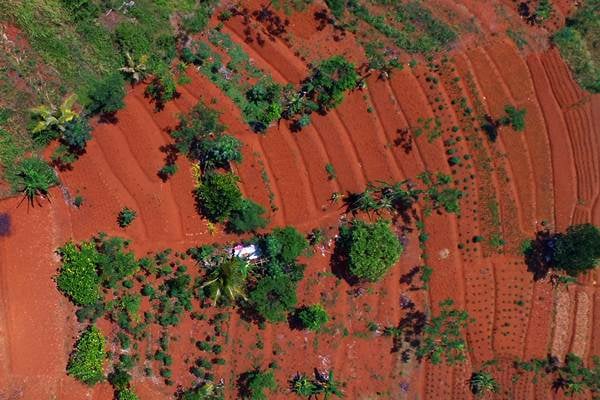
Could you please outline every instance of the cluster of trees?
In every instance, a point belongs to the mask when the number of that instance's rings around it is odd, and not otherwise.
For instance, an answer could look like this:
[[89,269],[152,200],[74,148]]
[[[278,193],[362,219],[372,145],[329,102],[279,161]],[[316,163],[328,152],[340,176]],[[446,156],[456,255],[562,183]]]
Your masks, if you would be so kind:
[[73,353],[71,354],[67,368],[67,373],[82,382],[88,385],[93,385],[104,380],[104,365],[106,357],[105,339],[101,331],[96,326],[91,326],[83,331],[75,346]]

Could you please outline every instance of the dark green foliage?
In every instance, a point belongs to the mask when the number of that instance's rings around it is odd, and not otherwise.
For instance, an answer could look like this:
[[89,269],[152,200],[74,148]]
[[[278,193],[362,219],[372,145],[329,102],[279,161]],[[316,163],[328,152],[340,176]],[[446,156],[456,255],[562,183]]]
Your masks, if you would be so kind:
[[154,75],[145,90],[145,95],[147,96],[155,102],[155,106],[157,110],[162,110],[165,102],[172,99],[177,95],[175,78],[172,73],[169,66],[161,62],[157,67],[154,68]]
[[246,261],[236,257],[227,257],[219,255],[210,260],[211,269],[205,277],[200,288],[205,290],[210,298],[213,299],[214,303],[218,304],[221,299],[225,301],[225,304],[230,304],[234,302],[239,298],[246,298],[244,293],[246,282],[248,275],[248,265]]
[[58,249],[58,253],[61,257],[62,261],[62,265],[56,280],[58,288],[77,305],[94,305],[101,298],[100,289],[100,278],[96,271],[96,264],[100,257],[95,245],[90,242],[83,242],[78,246],[70,242]]
[[105,78],[94,81],[90,87],[88,96],[91,103],[86,107],[91,114],[112,114],[124,107],[124,95],[125,97],[124,81],[121,75],[116,73]]
[[314,304],[316,305],[306,306],[301,308],[296,311],[296,317],[301,324],[304,328],[313,331],[318,331],[329,321],[329,317],[324,307],[320,304]]
[[464,332],[468,325],[472,320],[466,311],[454,309],[452,300],[448,299],[440,303],[440,315],[432,317],[428,324],[423,328],[423,335],[420,347],[416,350],[416,354],[419,359],[426,358],[430,360],[432,364],[438,364],[444,359],[449,364],[453,364],[456,362],[461,362],[465,360],[466,344],[464,336]]
[[576,13],[567,19],[566,26],[554,34],[552,38],[553,43],[557,45],[562,56],[573,71],[578,82],[586,89],[593,93],[600,93],[600,48],[599,44],[600,20],[598,13],[600,9],[600,2],[597,0],[587,0],[579,9]]
[[340,235],[338,244],[343,255],[347,261],[350,275],[359,280],[371,281],[373,282],[378,280],[385,275],[388,270],[397,262],[403,250],[403,248],[388,222],[381,220],[371,224],[358,220],[354,220],[351,224],[340,227]]
[[345,92],[356,88],[359,78],[358,74],[354,65],[341,56],[334,56],[321,62],[314,67],[312,74],[303,84],[303,90],[307,95],[317,106],[322,113],[334,108],[342,102]]
[[128,226],[134,221],[137,216],[137,212],[133,210],[128,208],[129,207],[124,207],[119,213],[117,219],[118,225],[122,228],[124,228]]
[[262,132],[266,130],[271,123],[281,118],[283,110],[282,101],[282,87],[269,79],[263,79],[250,88],[246,93],[247,105],[243,111],[251,127],[258,132]]
[[83,332],[75,346],[74,352],[71,355],[67,368],[67,373],[82,382],[88,385],[94,385],[104,379],[104,361],[106,357],[105,344],[105,340],[103,335],[94,325]]
[[164,166],[158,171],[158,175],[163,181],[167,180],[177,172],[178,168],[176,164],[168,164]]
[[127,251],[128,242],[119,237],[112,237],[108,238],[104,235],[99,235],[95,240],[99,255],[97,262],[97,271],[100,277],[102,284],[107,287],[115,287],[116,283],[127,277],[131,276],[139,270],[139,263],[136,261],[135,256],[132,252]]
[[243,374],[239,377],[238,384],[242,398],[252,400],[268,400],[268,397],[265,392],[266,390],[275,391],[277,388],[277,384],[272,370],[268,370],[263,372],[257,369]]
[[336,178],[336,172],[334,167],[331,163],[327,163],[329,164],[326,164],[325,169],[327,173],[329,181],[330,180],[332,180]]
[[326,3],[329,8],[334,16],[339,19],[343,16],[345,8],[346,8],[346,1],[344,0],[326,0]]
[[58,179],[52,168],[40,158],[32,157],[21,160],[14,169],[10,169],[7,173],[7,179],[11,182],[13,191],[22,193],[32,205],[37,195],[38,196],[48,197],[49,193],[49,188],[59,183]]
[[463,195],[463,193],[458,189],[450,187],[451,177],[441,172],[439,172],[435,175],[429,172],[424,172],[418,176],[427,187],[426,194],[427,194],[427,198],[431,203],[432,207],[435,209],[443,208],[446,212],[458,214],[460,213],[460,204],[459,202]]
[[582,272],[595,268],[600,260],[600,229],[592,224],[586,223],[587,224],[574,225],[570,226],[564,234],[559,234],[555,236],[554,251],[552,257],[552,263],[554,267],[566,271],[570,276],[575,276]]
[[250,292],[249,299],[260,316],[266,320],[274,323],[286,321],[287,313],[293,309],[297,302],[295,282],[291,281],[286,275],[278,275],[273,277],[265,277],[259,281],[254,290]]
[[243,203],[243,197],[237,185],[239,178],[231,173],[221,173],[209,172],[204,177],[201,185],[196,191],[196,197],[198,205],[204,215],[212,222],[225,222],[235,210],[239,210]]
[[268,222],[263,216],[265,209],[260,205],[248,199],[243,199],[242,205],[231,213],[228,223],[228,229],[235,233],[239,234],[249,232],[253,232],[266,226]]
[[498,121],[501,125],[510,125],[514,130],[519,132],[525,130],[525,121],[526,109],[519,109],[511,105],[506,105],[505,108],[506,115]]
[[139,400],[139,397],[130,389],[125,389],[123,390],[119,390],[117,396],[117,400]]
[[65,130],[62,135],[61,141],[72,153],[79,154],[85,150],[87,142],[91,139],[91,127],[86,118],[76,118],[65,125]]
[[222,385],[215,385],[209,382],[206,382],[196,387],[183,392],[179,398],[179,400],[223,400],[224,398],[223,389]]
[[473,372],[469,381],[469,386],[473,394],[477,396],[482,396],[488,393],[496,393],[500,387],[494,378],[489,372],[483,371],[479,371],[477,372]]
[[308,242],[304,236],[293,227],[287,226],[287,227],[274,229],[270,234],[263,238],[262,245],[266,256],[269,260],[270,263],[276,263],[282,265],[288,265],[294,263],[296,260],[308,246]]
[[550,0],[539,0],[539,2],[535,12],[535,21],[538,23],[542,23],[551,17],[551,16],[553,12],[553,6]]
[[232,136],[223,134],[224,135],[214,135],[199,142],[198,147],[194,154],[195,158],[199,160],[204,170],[208,170],[216,168],[229,168],[230,161],[240,163],[242,160],[241,150],[242,144],[238,139]]

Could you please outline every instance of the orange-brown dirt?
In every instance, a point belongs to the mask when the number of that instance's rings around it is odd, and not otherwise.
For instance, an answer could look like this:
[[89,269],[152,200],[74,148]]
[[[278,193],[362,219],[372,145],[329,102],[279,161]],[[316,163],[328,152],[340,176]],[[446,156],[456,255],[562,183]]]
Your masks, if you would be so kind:
[[[506,9],[504,19],[486,2],[466,0],[460,2],[440,1],[439,12],[451,11],[472,18],[488,39],[483,43],[467,39],[449,53],[450,59],[437,85],[431,84],[426,63],[394,72],[386,82],[369,76],[366,88],[349,93],[340,107],[325,116],[314,116],[310,126],[294,134],[284,122],[268,129],[264,136],[250,132],[235,104],[204,76],[192,69],[187,72],[192,82],[179,88],[180,96],[157,113],[140,86],[130,90],[116,124],[97,123],[86,152],[70,171],[60,172],[61,184],[42,207],[29,207],[17,197],[0,202],[0,399],[110,400],[113,392],[107,383],[88,389],[64,374],[67,359],[79,330],[72,305],[57,292],[53,279],[60,262],[54,250],[68,240],[84,240],[99,232],[131,238],[137,255],[170,247],[178,251],[205,243],[233,241],[236,237],[210,231],[206,221],[196,211],[192,195],[193,181],[189,162],[180,156],[176,175],[164,183],[157,175],[166,155],[159,148],[171,142],[167,131],[177,126],[177,115],[188,110],[201,99],[219,109],[227,129],[244,143],[242,164],[233,166],[241,178],[242,192],[270,210],[271,227],[290,224],[305,232],[321,226],[334,235],[343,211],[329,201],[332,192],[361,192],[368,182],[412,179],[425,170],[449,173],[464,193],[461,216],[434,214],[426,219],[428,262],[434,270],[428,290],[413,290],[400,279],[414,267],[423,264],[416,231],[408,234],[406,250],[397,266],[380,282],[360,293],[330,273],[331,248],[326,246],[306,261],[308,271],[298,290],[300,305],[322,301],[332,317],[328,333],[318,335],[268,323],[264,331],[245,322],[233,311],[225,328],[230,338],[222,353],[228,363],[213,370],[225,380],[227,398],[236,399],[235,375],[276,360],[280,390],[269,399],[290,399],[287,382],[297,371],[309,373],[315,368],[334,370],[348,399],[471,399],[466,380],[483,362],[496,358],[495,375],[502,389],[496,398],[535,399],[563,398],[527,375],[515,382],[511,360],[575,353],[588,361],[600,351],[600,292],[598,271],[587,274],[574,286],[556,291],[547,280],[534,282],[519,253],[520,242],[544,225],[561,230],[573,223],[592,222],[600,226],[600,97],[581,90],[557,51],[533,42],[534,51],[521,52],[502,33],[519,21],[512,0],[491,2]],[[400,304],[407,299],[434,313],[447,297],[476,319],[467,331],[468,361],[452,366],[402,361],[380,330],[368,331],[368,322],[394,327],[406,312]],[[365,57],[351,33],[334,42],[330,26],[319,32],[311,15],[323,6],[317,4],[293,18],[287,29],[292,45],[276,37],[261,44],[245,42],[241,20],[233,18],[222,28],[276,81],[298,83],[308,72],[308,62],[333,54],[344,54],[359,64]],[[453,100],[463,96],[476,115],[502,115],[506,103],[527,109],[526,130],[520,134],[501,127],[498,141],[492,144]],[[185,371],[184,357],[194,357],[195,346],[188,338],[203,339],[205,325],[185,319],[176,332],[182,338],[172,347],[175,385],[189,385],[193,378]],[[135,388],[141,399],[166,399],[174,392],[155,378],[146,378],[135,369]],[[419,118],[439,117],[444,128],[442,138],[429,142],[425,134],[415,139],[410,131],[420,125]],[[459,167],[449,167],[444,140],[462,135],[455,147],[459,156],[472,155]],[[125,206],[138,210],[138,218],[125,231],[116,227],[117,212]],[[472,238],[497,233],[506,241],[500,253],[488,243],[475,243]],[[573,3],[561,0],[553,24],[561,24]],[[404,130],[411,137],[406,147],[394,144]],[[71,199],[79,193],[86,201],[79,209],[71,205]],[[331,162],[338,176],[330,181],[324,169]],[[248,8],[257,9],[259,2],[249,0]],[[255,30],[263,29],[258,21],[252,21]],[[460,126],[458,135],[446,128]]]

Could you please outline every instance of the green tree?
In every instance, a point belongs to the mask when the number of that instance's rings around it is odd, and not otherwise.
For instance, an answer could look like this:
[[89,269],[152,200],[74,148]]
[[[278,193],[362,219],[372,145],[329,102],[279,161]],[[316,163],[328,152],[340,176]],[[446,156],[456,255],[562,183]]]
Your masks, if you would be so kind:
[[318,331],[329,321],[329,317],[324,307],[320,304],[314,304],[316,305],[306,306],[301,308],[297,310],[296,315],[298,320],[304,328],[313,331]]
[[242,162],[242,156],[241,152],[242,144],[237,138],[225,134],[221,134],[201,140],[193,147],[191,154],[194,158],[199,160],[205,171],[217,168],[229,168],[230,162],[234,161],[238,163]]
[[474,372],[469,380],[469,385],[471,392],[477,396],[481,396],[487,393],[497,393],[499,386],[495,379],[489,372],[483,371],[477,371],[479,372]]
[[136,211],[131,209],[127,207],[124,207],[119,213],[117,219],[118,225],[122,228],[124,228],[128,226],[134,221],[137,216],[137,215]]
[[88,385],[94,385],[104,379],[104,362],[106,357],[105,342],[105,338],[98,328],[92,326],[83,332],[76,344],[75,349],[70,358],[67,368],[67,373],[82,382]]
[[287,313],[293,309],[297,303],[296,290],[296,283],[285,275],[278,275],[273,277],[269,276],[260,280],[253,291],[251,291],[249,298],[259,315],[269,322],[277,323],[286,321]]
[[225,222],[235,210],[239,210],[243,203],[243,198],[240,190],[237,185],[239,178],[235,175],[231,173],[225,173],[221,174],[214,172],[209,172],[204,177],[201,185],[196,191],[196,197],[198,205],[204,215],[212,222]]
[[116,73],[104,78],[93,82],[89,90],[88,96],[90,101],[90,103],[87,108],[91,114],[112,114],[124,107],[124,99],[125,95],[124,82],[122,76]]
[[125,389],[123,390],[119,390],[117,396],[117,400],[139,400],[139,398],[132,389]]
[[380,220],[375,223],[367,223],[359,220],[355,220],[349,225],[345,225],[340,228],[340,234],[339,241],[340,249],[347,260],[350,274],[355,278],[359,280],[364,280],[373,282],[378,280],[385,275],[388,270],[397,262],[403,250],[402,245],[392,230],[389,222]]
[[319,63],[313,70],[312,74],[305,82],[303,88],[321,112],[325,112],[335,107],[341,103],[343,99],[345,91],[353,89],[357,86],[359,76],[354,65],[341,56],[334,56]]
[[584,224],[570,226],[565,233],[556,235],[553,241],[554,248],[551,262],[553,267],[566,271],[570,276],[575,276],[580,273],[595,268],[600,260],[600,229],[592,224],[588,223]]
[[30,203],[33,204],[35,197],[39,195],[48,199],[50,187],[59,183],[58,178],[51,167],[40,158],[32,157],[23,159],[17,164],[15,168],[8,172],[7,178],[12,184],[12,189],[16,192],[21,192]]
[[229,217],[228,229],[238,234],[248,232],[252,232],[265,227],[268,222],[263,216],[265,209],[260,205],[248,199],[243,199],[242,204],[238,209],[232,211],[230,218]]
[[244,399],[255,400],[267,400],[268,398],[265,392],[266,390],[275,391],[277,388],[277,383],[272,370],[262,371],[257,369],[246,373],[245,373],[240,376],[238,383],[240,389],[240,393]]
[[76,304],[85,306],[95,304],[101,298],[100,287],[100,278],[97,273],[96,268],[96,264],[100,257],[95,245],[89,242],[83,242],[78,246],[70,242],[58,249],[58,253],[61,257],[62,263],[58,276],[56,280],[58,288]]

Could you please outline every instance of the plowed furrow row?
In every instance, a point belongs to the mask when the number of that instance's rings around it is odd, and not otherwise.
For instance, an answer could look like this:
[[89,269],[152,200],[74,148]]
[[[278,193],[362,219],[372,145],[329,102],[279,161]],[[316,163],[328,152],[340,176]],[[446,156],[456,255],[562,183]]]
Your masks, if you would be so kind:
[[559,289],[555,294],[555,304],[554,308],[555,312],[554,317],[554,327],[550,352],[552,354],[563,360],[569,349],[570,340],[573,330],[573,317],[575,314],[575,288],[571,286],[568,290],[559,288]]
[[452,399],[452,386],[447,383],[452,382],[453,376],[453,369],[448,367],[442,363],[435,365],[428,362],[423,365],[426,371],[425,376],[426,381],[425,388],[425,399]]
[[577,300],[575,312],[574,332],[571,345],[570,352],[580,357],[585,359],[588,351],[588,347],[591,331],[592,307],[591,290],[585,290],[585,288],[581,288],[577,293]]
[[558,49],[555,48],[541,54],[541,59],[550,81],[553,90],[559,103],[563,109],[565,109],[579,102],[583,98],[583,93],[574,80],[568,67],[560,56]]
[[554,301],[552,286],[546,281],[537,281],[533,286],[533,294],[531,298],[529,322],[527,328],[528,329],[524,351],[524,356],[532,358],[544,358],[548,354],[552,330],[552,318],[549,317],[549,312],[553,309]]

